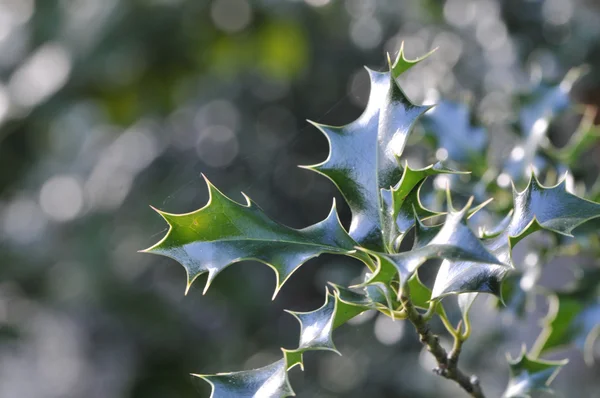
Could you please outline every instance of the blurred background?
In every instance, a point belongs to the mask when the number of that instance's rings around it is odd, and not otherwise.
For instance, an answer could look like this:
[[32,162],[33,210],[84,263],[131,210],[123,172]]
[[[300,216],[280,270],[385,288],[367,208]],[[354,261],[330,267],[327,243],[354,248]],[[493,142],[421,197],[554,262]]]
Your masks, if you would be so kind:
[[[409,59],[440,47],[434,55],[401,77],[401,85],[413,102],[434,101],[441,97],[469,102],[476,118],[500,135],[510,127],[515,96],[534,79],[560,80],[570,68],[587,63],[589,72],[573,94],[580,102],[600,103],[600,6],[593,0],[418,1],[380,0],[0,0],[0,398],[100,398],[209,397],[209,385],[194,381],[188,373],[210,373],[262,367],[280,357],[279,347],[296,347],[299,325],[283,308],[306,312],[322,305],[326,281],[349,284],[361,275],[361,265],[343,257],[324,256],[303,265],[272,302],[275,278],[268,266],[247,262],[231,266],[218,277],[206,295],[202,297],[203,276],[184,297],[185,271],[170,259],[136,253],[162,238],[167,226],[148,204],[170,212],[188,212],[203,206],[208,196],[201,172],[231,198],[242,201],[241,190],[254,199],[273,218],[296,229],[324,219],[335,196],[344,225],[348,225],[350,212],[330,181],[295,165],[321,162],[327,155],[327,141],[305,118],[329,124],[345,124],[360,115],[370,86],[363,65],[380,70],[386,67],[385,52],[396,53],[403,40]],[[371,314],[359,318],[337,332],[336,343],[343,356],[327,353],[308,353],[305,373],[295,368],[290,375],[298,397],[454,397],[463,394],[451,383],[432,374],[433,361],[420,347],[410,326]],[[473,317],[474,333],[461,359],[466,369],[477,372],[491,397],[500,395],[509,377],[504,352],[518,353],[523,342],[530,346],[540,330],[538,321],[545,308],[519,324],[509,323],[480,299]],[[572,362],[556,379],[556,388],[568,397],[600,397],[599,365],[585,366],[579,352],[567,352]],[[425,157],[409,151],[411,167],[423,166],[435,159],[431,150]],[[508,155],[499,150],[491,155],[500,158]]]

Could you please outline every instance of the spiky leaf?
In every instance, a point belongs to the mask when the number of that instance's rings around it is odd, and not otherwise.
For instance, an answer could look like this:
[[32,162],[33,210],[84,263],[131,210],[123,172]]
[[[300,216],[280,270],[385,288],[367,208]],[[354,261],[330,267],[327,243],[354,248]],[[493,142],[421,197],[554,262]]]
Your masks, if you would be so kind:
[[210,398],[283,398],[295,395],[288,380],[286,364],[284,358],[274,363],[261,368],[245,371],[225,373],[221,373],[214,375],[193,375],[203,379],[211,385],[212,390]]
[[[514,210],[505,229],[496,236],[482,239],[483,245],[503,263],[513,267],[511,256],[512,249],[521,239],[538,230],[542,229],[569,236],[574,228],[591,219],[600,216],[600,204],[594,203],[578,197],[566,191],[564,180],[554,187],[543,187],[533,174],[528,185],[522,192],[513,191]],[[453,293],[480,292],[491,293],[501,297],[501,281],[511,269],[490,263],[486,264],[445,260],[440,267],[433,289],[433,298],[438,298]]]
[[549,385],[563,366],[568,362],[568,360],[556,361],[549,361],[530,358],[523,349],[520,357],[514,360],[508,359],[510,370],[510,377],[507,389],[503,394],[503,398],[529,398],[532,392],[539,391],[552,391]]
[[386,249],[391,252],[395,251],[396,239],[414,226],[416,219],[421,220],[443,214],[425,208],[421,203],[419,193],[425,179],[429,176],[440,174],[467,174],[446,167],[439,163],[420,169],[411,169],[406,163],[401,178],[397,184],[389,189],[382,189],[381,193],[383,201],[385,217],[383,219],[384,234],[386,245]]
[[446,221],[432,238],[425,244],[410,251],[397,254],[389,254],[370,252],[377,260],[377,268],[371,279],[366,283],[381,282],[388,283],[397,272],[402,284],[409,280],[420,266],[428,260],[435,258],[444,258],[458,260],[466,260],[478,262],[496,264],[502,267],[502,262],[487,250],[466,224],[465,218],[470,206],[470,201],[460,212],[452,209],[446,217]]
[[208,273],[208,279],[204,290],[205,292],[218,273],[230,264],[244,260],[256,260],[269,265],[275,272],[277,280],[275,295],[287,279],[299,266],[311,258],[327,253],[363,256],[354,252],[356,242],[348,235],[341,225],[336,212],[335,203],[326,219],[316,224],[300,230],[288,227],[271,220],[255,203],[245,196],[247,203],[243,205],[231,200],[206,180],[210,196],[207,204],[199,210],[185,214],[174,214],[158,211],[169,224],[169,230],[161,241],[144,251],[169,257],[181,263],[187,271],[187,288],[201,274]]
[[333,285],[335,294],[331,294],[328,290],[323,306],[314,311],[306,312],[301,312],[287,311],[299,321],[301,328],[299,347],[295,349],[283,349],[288,369],[296,365],[300,365],[303,369],[303,353],[307,351],[324,350],[332,351],[340,355],[333,342],[332,337],[333,330],[342,325],[352,318],[369,309],[375,308],[375,304],[366,295],[357,293],[341,287]]
[[406,96],[396,82],[391,72],[377,72],[367,69],[371,83],[371,91],[366,109],[357,120],[344,126],[336,127],[313,123],[329,139],[330,153],[325,161],[316,165],[306,167],[325,175],[334,182],[348,203],[352,212],[352,220],[349,233],[360,245],[376,250],[384,250],[380,189],[388,189],[395,184],[401,176],[402,170],[398,167],[397,160],[402,154],[410,131],[416,121],[429,107],[415,105]]

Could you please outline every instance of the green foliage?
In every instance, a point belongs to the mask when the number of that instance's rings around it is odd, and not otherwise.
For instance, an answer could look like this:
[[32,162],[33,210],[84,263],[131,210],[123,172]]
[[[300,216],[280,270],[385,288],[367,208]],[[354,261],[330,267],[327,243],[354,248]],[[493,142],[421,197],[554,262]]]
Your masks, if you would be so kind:
[[[201,377],[211,384],[214,397],[285,397],[293,394],[286,372],[298,364],[302,369],[304,352],[326,350],[338,353],[332,338],[332,331],[366,310],[374,310],[398,320],[406,319],[414,325],[422,341],[438,361],[437,373],[456,382],[473,397],[485,396],[476,378],[467,376],[457,367],[461,348],[469,337],[472,326],[469,311],[478,294],[493,294],[514,308],[536,292],[518,281],[529,274],[511,258],[515,245],[534,232],[543,231],[558,243],[582,223],[600,216],[600,205],[570,193],[566,177],[553,186],[545,186],[537,178],[549,178],[565,168],[560,159],[569,161],[598,135],[590,126],[578,133],[566,149],[556,150],[543,141],[548,127],[555,115],[568,108],[572,74],[558,85],[536,90],[529,97],[523,96],[523,107],[514,129],[519,132],[518,167],[509,162],[493,169],[483,155],[490,141],[485,128],[472,124],[467,107],[445,102],[424,116],[423,128],[448,153],[450,161],[474,171],[473,176],[438,163],[421,169],[411,168],[403,157],[410,131],[430,107],[415,105],[404,93],[395,79],[422,59],[407,61],[402,50],[387,72],[368,71],[372,88],[366,110],[355,122],[339,127],[313,123],[327,138],[331,152],[324,162],[304,168],[323,174],[336,185],[349,206],[353,216],[347,233],[339,221],[335,205],[325,220],[298,231],[271,220],[247,197],[245,206],[230,200],[207,181],[210,199],[204,208],[187,214],[172,214],[158,211],[170,226],[165,238],[145,252],[168,256],[182,263],[188,274],[187,289],[200,274],[209,274],[204,292],[220,271],[232,263],[253,259],[271,266],[277,275],[276,293],[295,270],[307,260],[324,253],[344,255],[361,260],[367,268],[363,283],[352,287],[333,285],[327,289],[323,306],[312,312],[292,312],[301,325],[300,342],[296,349],[283,349],[283,359],[259,369]],[[564,344],[584,345],[598,332],[598,279],[595,275],[569,291],[548,294],[553,300],[546,326],[534,350],[509,363],[511,377],[504,397],[526,397],[532,391],[546,388],[564,362],[547,362],[537,356]],[[520,182],[526,170],[530,177],[526,188],[519,192],[513,185],[512,203],[489,204],[488,197],[503,190],[502,176],[507,175]],[[446,179],[446,213],[426,207],[422,198],[434,205],[437,187],[425,197],[422,192],[429,177]],[[454,347],[448,354],[429,329],[428,321],[437,316],[454,339]],[[431,290],[419,280],[418,269],[435,259],[442,260]],[[446,314],[444,297],[457,296],[462,320],[455,328]],[[532,163],[542,147],[546,161],[534,174],[523,160]],[[544,251],[546,261],[562,246],[557,244]],[[463,207],[457,211],[451,197],[459,197]],[[479,206],[473,206],[474,197],[483,198]],[[476,221],[482,215],[493,222]],[[574,253],[584,247],[576,241]],[[471,193],[467,200],[460,199],[466,191]]]
[[548,386],[557,374],[561,367],[567,364],[568,360],[556,361],[549,361],[529,358],[524,348],[520,357],[514,360],[509,359],[510,375],[510,379],[507,389],[503,395],[503,398],[527,398],[531,397],[531,392],[540,391],[552,391]]

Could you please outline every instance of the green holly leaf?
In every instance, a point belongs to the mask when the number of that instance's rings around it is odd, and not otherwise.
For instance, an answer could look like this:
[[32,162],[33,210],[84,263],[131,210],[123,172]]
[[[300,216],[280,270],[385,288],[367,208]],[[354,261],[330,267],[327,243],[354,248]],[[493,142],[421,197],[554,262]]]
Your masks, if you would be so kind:
[[307,351],[324,350],[332,351],[340,355],[332,339],[332,332],[338,327],[342,325],[352,318],[369,309],[374,309],[375,305],[368,296],[340,287],[336,285],[332,285],[335,291],[335,295],[327,291],[325,302],[323,306],[316,310],[308,312],[302,312],[286,311],[294,316],[299,322],[301,326],[300,340],[298,348],[294,349],[283,349],[288,369],[296,365],[300,365],[303,369],[303,353]]
[[484,128],[472,124],[469,110],[465,105],[446,101],[441,101],[431,110],[426,113],[422,119],[422,123],[427,134],[434,137],[438,147],[446,151],[448,158],[458,162],[463,162],[470,161],[474,163],[479,162],[483,163],[484,156],[488,143],[488,134]]
[[328,217],[323,221],[303,229],[294,229],[270,220],[261,209],[244,194],[247,202],[244,206],[228,198],[216,188],[206,179],[209,191],[209,201],[202,209],[186,214],[173,214],[155,210],[169,223],[169,230],[162,240],[143,252],[163,255],[174,259],[183,265],[187,273],[187,291],[195,279],[201,274],[208,273],[208,278],[204,289],[204,293],[218,274],[230,264],[244,260],[254,260],[265,263],[275,271],[277,282],[274,296],[284,283],[299,266],[311,258],[327,253],[364,257],[363,253],[357,254],[353,247],[357,244],[346,232],[341,225],[336,212],[335,202]]
[[[349,233],[360,245],[375,250],[384,250],[382,202],[380,189],[387,189],[392,186],[400,179],[402,171],[398,166],[396,159],[402,155],[409,134],[415,122],[429,107],[415,105],[407,98],[394,79],[392,72],[377,72],[367,69],[371,83],[371,91],[366,109],[357,120],[344,126],[336,127],[313,123],[328,139],[330,150],[328,158],[321,163],[305,167],[325,175],[336,185],[348,203],[353,215]],[[403,68],[397,67],[397,71]]]
[[501,266],[502,262],[498,259],[483,246],[480,241],[466,224],[466,217],[472,201],[469,201],[462,210],[456,211],[451,208],[444,224],[440,227],[435,236],[425,244],[410,251],[397,254],[387,254],[370,251],[367,252],[377,259],[377,267],[372,277],[367,283],[380,282],[388,283],[395,274],[399,275],[401,285],[410,279],[420,266],[429,259],[440,258],[496,264]]
[[298,349],[282,349],[283,359],[262,368],[244,371],[211,375],[193,375],[201,378],[209,383],[212,389],[211,398],[238,398],[242,397],[257,398],[281,398],[295,395],[288,380],[287,371],[297,365],[303,370],[303,354],[308,351],[332,351],[340,355],[332,339],[332,332],[352,318],[369,309],[375,309],[375,303],[366,295],[333,284],[334,294],[326,290],[325,303],[316,310],[308,312],[301,312],[287,311],[299,321],[301,329]]
[[553,392],[549,386],[560,370],[569,360],[551,361],[530,358],[526,353],[524,348],[520,357],[514,360],[507,358],[509,363],[510,375],[508,386],[502,398],[529,398],[531,393],[537,391]]
[[[426,286],[422,283],[417,272],[415,272],[412,277],[408,281],[408,288],[410,292],[410,297],[412,302],[417,308],[428,309],[429,305],[432,295],[432,291]],[[440,311],[442,308],[440,305]]]
[[420,62],[424,60],[434,53],[437,49],[436,47],[428,53],[420,57],[413,60],[409,60],[405,58],[404,43],[402,40],[400,48],[396,57],[392,64],[389,53],[387,55],[388,60],[388,64],[391,65],[391,73],[394,79],[397,79],[400,75]]
[[260,397],[271,398],[282,398],[295,396],[288,379],[286,364],[284,358],[274,363],[264,367],[252,370],[226,373],[221,373],[213,375],[193,375],[201,378],[210,384],[212,389],[210,398],[256,398]]
[[545,326],[534,346],[534,352],[544,353],[570,345],[574,346],[581,350],[587,363],[593,363],[593,345],[600,332],[600,269],[585,270],[575,285],[570,289],[550,296],[549,312],[544,321]]
[[534,232],[542,229],[569,236],[574,228],[591,219],[600,216],[600,204],[585,200],[567,192],[564,181],[552,187],[543,187],[533,174],[528,185],[522,192],[513,191],[514,209],[508,223],[503,231],[496,235],[481,240],[483,246],[504,264],[509,266],[490,263],[486,264],[481,263],[446,260],[442,262],[435,281],[433,291],[433,298],[439,298],[451,294],[471,292],[491,293],[501,298],[501,282],[514,267],[511,256],[512,249],[520,240]]
[[421,169],[411,169],[406,163],[405,165],[401,179],[395,186],[389,189],[382,189],[381,194],[383,201],[384,211],[387,215],[383,220],[386,249],[390,252],[394,252],[397,245],[397,238],[414,226],[416,219],[422,220],[443,214],[428,209],[423,206],[420,200],[420,190],[426,178],[429,176],[440,174],[469,174],[447,168],[439,162],[435,164]]

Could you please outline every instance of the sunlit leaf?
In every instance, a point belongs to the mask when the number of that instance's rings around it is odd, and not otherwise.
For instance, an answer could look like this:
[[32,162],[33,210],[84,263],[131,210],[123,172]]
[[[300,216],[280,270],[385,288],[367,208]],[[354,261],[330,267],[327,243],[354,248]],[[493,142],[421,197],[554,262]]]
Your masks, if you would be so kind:
[[409,251],[397,254],[386,254],[369,251],[369,253],[377,259],[377,268],[369,282],[385,281],[397,271],[400,278],[401,284],[409,280],[420,266],[429,259],[440,258],[496,264],[502,267],[502,262],[486,249],[466,224],[466,216],[471,203],[468,203],[462,210],[458,211],[451,210],[448,214],[445,222],[436,233],[426,244]]
[[275,271],[277,280],[275,295],[294,271],[304,262],[323,253],[329,253],[362,256],[362,254],[353,254],[356,243],[346,232],[341,225],[334,205],[326,219],[316,224],[300,230],[285,226],[269,219],[261,209],[246,196],[247,204],[243,205],[231,200],[223,194],[207,180],[210,197],[207,204],[199,210],[185,214],[172,214],[158,211],[169,224],[169,230],[161,241],[145,251],[170,257],[181,263],[187,271],[188,278],[187,287],[201,274],[208,273],[208,278],[204,292],[219,273],[230,264],[244,260],[255,260],[267,264]]
[[374,250],[384,250],[384,245],[380,189],[390,189],[400,179],[402,171],[396,160],[402,155],[409,134],[415,122],[429,107],[415,105],[406,96],[395,81],[391,72],[376,72],[368,69],[371,85],[371,91],[366,109],[357,120],[344,126],[336,127],[313,123],[322,131],[329,141],[330,151],[328,158],[323,162],[316,165],[306,167],[325,175],[334,182],[348,203],[352,212],[352,219],[349,234],[361,245]]
[[384,208],[384,212],[388,216],[383,218],[384,233],[387,251],[395,251],[396,240],[399,235],[403,234],[413,227],[416,219],[421,220],[434,216],[442,214],[428,209],[423,206],[420,200],[419,193],[425,179],[429,176],[440,174],[465,174],[465,173],[450,169],[439,163],[420,169],[411,169],[406,163],[400,181],[394,186],[389,189],[382,189],[381,193],[383,200]]
[[522,142],[517,144],[506,161],[504,167],[504,172],[515,180],[519,181],[527,176],[529,165],[534,164],[539,164],[543,159],[538,150],[542,147],[547,147],[547,134],[549,126],[557,116],[567,109],[571,102],[569,95],[574,82],[578,79],[581,71],[577,69],[572,69],[559,84],[541,84],[533,93],[522,97],[518,123],[516,125],[517,129],[522,137]]
[[299,347],[295,349],[283,349],[288,369],[298,364],[303,368],[303,355],[306,351],[325,350],[332,351],[340,355],[333,342],[332,337],[333,330],[342,325],[352,318],[369,309],[374,309],[375,305],[367,296],[333,284],[335,295],[327,292],[324,305],[316,310],[308,312],[302,312],[286,311],[292,314],[300,323],[301,327]]
[[486,264],[479,263],[445,260],[440,267],[433,289],[433,298],[437,298],[454,293],[478,292],[491,293],[501,297],[501,282],[509,271],[514,267],[511,256],[512,248],[523,238],[536,231],[542,229],[569,236],[574,228],[591,219],[600,216],[600,205],[578,197],[566,191],[564,181],[553,187],[543,187],[533,175],[528,186],[521,192],[514,190],[514,210],[508,223],[502,222],[506,226],[504,230],[498,234],[494,233],[491,238],[485,238],[481,240],[482,244],[504,264],[508,264],[508,267],[490,263]]
[[226,373],[221,373],[214,375],[193,375],[203,379],[209,383],[212,389],[210,398],[283,398],[295,395],[288,380],[286,364],[284,358],[272,364],[261,368],[245,371]]

